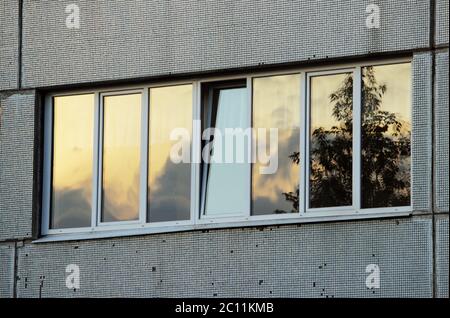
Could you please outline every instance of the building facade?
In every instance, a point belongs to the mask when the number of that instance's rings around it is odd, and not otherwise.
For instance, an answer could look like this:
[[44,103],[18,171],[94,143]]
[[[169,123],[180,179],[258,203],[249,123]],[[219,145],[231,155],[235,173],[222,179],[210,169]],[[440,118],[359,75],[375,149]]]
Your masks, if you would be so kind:
[[[447,0],[409,0],[387,1],[352,0],[322,1],[292,0],[226,0],[88,1],[0,0],[0,297],[407,297],[448,297],[449,193],[448,37],[449,5]],[[292,108],[299,120],[289,128],[298,135],[298,170],[286,172],[298,190],[281,195],[293,206],[292,211],[264,213],[269,201],[256,202],[255,193],[262,193],[249,164],[226,179],[227,170],[215,173],[194,162],[185,166],[187,173],[178,172],[154,195],[152,180],[152,154],[167,151],[152,139],[162,129],[158,122],[175,122],[187,108],[158,112],[158,96],[179,94],[175,91],[163,92],[165,88],[187,86],[189,119],[201,121],[198,131],[192,126],[191,147],[201,146],[199,131],[207,125],[206,114],[219,112],[222,89],[232,87],[237,97],[249,112],[239,115],[241,108],[234,109],[233,118],[240,116],[257,127],[259,108],[264,115],[265,99],[298,97],[298,105]],[[342,95],[340,110],[350,103],[352,129],[349,175],[349,203],[326,204],[330,191],[314,197],[314,178],[305,177],[316,167],[307,154],[314,150],[307,133],[314,120],[315,91],[321,77],[330,79],[318,92],[327,91],[334,77],[343,75],[352,86],[351,100]],[[407,204],[388,198],[388,191],[365,201],[364,179],[367,132],[364,123],[371,88],[405,105],[409,117],[399,134],[408,130],[407,159],[398,164],[407,172],[398,195],[407,196]],[[78,171],[69,177],[56,171],[56,162],[78,161],[76,152],[59,155],[60,137],[74,134],[77,141],[86,135],[86,121],[77,121],[85,105],[91,105],[89,135],[91,166],[89,199],[86,227],[78,214],[83,208],[77,200],[69,213],[66,199],[55,190],[57,180],[70,183],[84,171]],[[123,209],[136,211],[136,222],[129,223],[113,212],[105,212],[108,199],[120,200],[121,191],[106,191],[105,182],[125,185],[128,179],[117,179],[113,170],[132,171],[134,162],[138,173],[136,206]],[[140,152],[134,161],[131,155],[112,160],[120,163],[107,174],[109,126],[109,117],[124,125],[120,131],[136,130]],[[140,126],[119,120],[131,114],[133,101],[115,116],[113,108],[123,106],[117,96],[135,96]],[[405,70],[395,69],[386,70],[386,89],[367,82],[373,69],[381,75],[383,66],[405,65]],[[285,96],[286,83],[271,91],[280,77],[289,78],[294,91]],[[149,212],[162,196],[168,207],[163,214]],[[184,185],[187,203],[184,209],[174,203]],[[226,204],[239,214],[216,218]],[[74,106],[73,112],[58,111],[58,104]],[[58,213],[75,214],[78,220],[58,218]],[[90,95],[93,102],[76,102],[77,97]],[[108,218],[125,221],[105,228]],[[333,200],[345,201],[346,192]],[[292,163],[279,160],[280,168]],[[172,209],[177,216],[166,220]],[[233,199],[222,195],[235,192]],[[274,80],[266,86],[264,78]],[[243,194],[242,204],[235,198]],[[208,202],[208,193],[216,199]]]

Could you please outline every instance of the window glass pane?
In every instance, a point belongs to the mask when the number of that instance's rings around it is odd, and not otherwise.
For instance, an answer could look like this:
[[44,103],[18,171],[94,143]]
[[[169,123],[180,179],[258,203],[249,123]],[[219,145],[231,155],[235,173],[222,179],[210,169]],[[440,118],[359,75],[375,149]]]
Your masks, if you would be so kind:
[[[248,212],[250,196],[249,182],[250,174],[250,168],[248,152],[249,138],[246,138],[245,131],[249,126],[249,122],[247,100],[247,89],[245,88],[232,88],[218,89],[214,90],[210,127],[216,127],[216,133],[212,142],[212,153],[210,159],[210,163],[206,165],[206,187],[205,214],[209,216],[221,216],[233,214],[240,214]],[[227,137],[226,128],[241,128],[243,133],[236,133],[235,142],[226,144]],[[238,160],[237,152],[241,155],[243,160]],[[226,158],[233,152],[233,158]],[[243,143],[236,142],[239,138]],[[216,134],[218,129],[221,135]]]
[[[270,148],[277,147],[278,168],[272,173],[265,174],[261,173],[262,166],[268,166],[256,157],[256,161],[253,165],[252,178],[252,215],[297,212],[299,205],[299,161],[300,89],[300,75],[289,75],[258,78],[253,79],[253,122],[255,147],[252,149],[258,149],[260,138],[265,138],[266,149],[265,154],[270,155]],[[269,133],[269,128],[276,128],[278,132],[278,145],[269,144],[270,140]],[[266,136],[260,134],[259,128],[266,128]]]
[[[149,162],[148,210],[150,222],[185,220],[190,220],[190,197],[191,167],[189,161],[181,162],[173,162],[170,157],[171,148],[182,142],[182,151],[187,151],[190,155],[192,122],[192,85],[175,86],[150,89],[150,113]],[[178,140],[171,140],[170,135],[175,129],[182,130]],[[182,139],[183,132],[187,134],[187,138]]]
[[309,196],[309,208],[315,208],[345,206],[352,206],[352,117],[353,95],[353,80],[352,73],[312,77],[310,84],[310,109],[311,115],[310,122],[311,126],[310,137],[310,173]]
[[127,95],[108,96],[104,97],[103,116],[103,158],[102,181],[103,186],[102,199],[102,222],[137,220],[139,215],[139,190],[140,166],[141,98],[141,94],[129,94]]
[[61,228],[86,227],[91,226],[93,147],[94,119],[94,94],[72,96],[55,97],[53,109],[53,153],[51,211],[50,228]]
[[411,64],[401,64],[369,67],[363,68],[362,125],[362,207],[367,208],[398,206],[410,206],[410,155],[411,133]]

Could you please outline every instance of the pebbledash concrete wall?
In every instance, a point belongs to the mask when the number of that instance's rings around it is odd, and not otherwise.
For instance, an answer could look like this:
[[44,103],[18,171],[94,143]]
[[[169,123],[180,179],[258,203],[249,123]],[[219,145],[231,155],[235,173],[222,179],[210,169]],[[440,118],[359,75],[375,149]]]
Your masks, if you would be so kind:
[[[1,0],[0,9],[0,297],[104,297],[108,296],[165,297],[448,297],[449,245],[449,164],[448,38],[449,8],[448,0],[399,0],[395,1],[343,0],[261,0],[83,1]],[[413,213],[410,217],[186,232],[66,242],[32,243],[39,235],[42,135],[42,98],[47,90],[175,78],[299,65],[348,62],[363,58],[381,58],[390,56],[413,56]],[[71,290],[66,287],[66,266],[72,263],[80,265],[81,289]],[[379,5],[381,21],[379,30],[366,28],[366,7],[372,3]],[[367,264],[380,265],[380,289],[368,289],[365,284]],[[80,29],[66,28],[66,5],[76,3],[80,9]]]

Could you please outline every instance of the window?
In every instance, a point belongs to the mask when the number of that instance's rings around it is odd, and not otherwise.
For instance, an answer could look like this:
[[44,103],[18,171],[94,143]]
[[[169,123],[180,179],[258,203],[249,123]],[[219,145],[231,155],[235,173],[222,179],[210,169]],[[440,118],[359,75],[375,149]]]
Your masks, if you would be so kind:
[[68,228],[89,227],[91,222],[92,198],[93,155],[94,111],[94,94],[55,97],[53,111],[53,135],[52,182],[50,228]]
[[362,146],[361,162],[362,208],[373,208],[395,206],[410,206],[411,136],[411,68],[409,63],[392,65],[370,66],[362,68],[362,134],[361,138]]
[[344,218],[395,213],[409,213],[411,209],[411,63],[407,60],[339,67],[296,70],[286,73],[255,74],[246,76],[148,86],[138,86],[115,89],[97,89],[66,94],[50,94],[46,99],[46,110],[42,233],[46,234],[96,232],[121,229],[141,230],[146,233],[222,226],[227,223],[236,226],[280,222],[284,223],[333,218]]
[[140,136],[141,94],[128,94],[124,95],[112,95],[103,97],[102,117],[103,121],[101,130],[102,134],[102,142],[101,179],[101,222],[131,221],[139,219],[139,191],[140,169]]
[[250,190],[249,183],[250,169],[248,151],[249,140],[244,131],[250,126],[248,94],[245,81],[241,82],[222,83],[214,85],[206,85],[204,99],[204,133],[209,143],[202,148],[206,150],[204,157],[204,161],[202,173],[203,188],[202,215],[207,217],[222,216],[246,215],[249,210],[249,194]]
[[128,90],[94,91],[89,93],[49,96],[46,101],[46,120],[45,137],[43,209],[42,228],[44,234],[51,234],[75,232],[90,232],[151,226],[153,224],[182,224],[191,219],[191,166],[189,162],[173,163],[170,159],[171,148],[177,142],[172,140],[171,133],[174,128],[183,128],[188,138],[183,147],[189,151],[191,144],[193,93],[192,84],[159,87],[147,87]]
[[309,184],[308,209],[352,206],[352,197],[353,191],[352,187],[353,135],[353,73],[346,72],[327,75],[318,75],[309,77],[309,91],[310,95],[309,106],[310,115],[309,142]]
[[[150,122],[148,174],[148,221],[155,222],[186,220],[190,220],[191,170],[189,162],[181,162],[175,163],[170,160],[170,151],[175,142],[170,139],[171,132],[177,128],[184,128],[190,137],[192,131],[192,85],[181,85],[177,86],[150,88]],[[188,139],[184,145],[186,149],[190,149],[191,145]]]
[[[252,175],[252,215],[260,215],[288,213],[295,213],[299,211],[299,169],[300,147],[300,74],[259,77],[253,79],[253,125],[255,133],[254,142],[254,149],[263,142],[265,146],[260,150],[269,155],[277,156],[277,172],[265,174],[260,172],[265,160],[258,160],[253,164]],[[270,141],[270,128],[277,129],[278,142],[276,152],[271,154],[269,145],[274,143]]]

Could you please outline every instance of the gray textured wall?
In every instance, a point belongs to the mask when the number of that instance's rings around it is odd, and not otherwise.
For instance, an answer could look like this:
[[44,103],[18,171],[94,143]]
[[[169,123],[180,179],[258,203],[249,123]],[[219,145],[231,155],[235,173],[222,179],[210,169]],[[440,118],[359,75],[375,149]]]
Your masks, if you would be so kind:
[[18,82],[18,53],[19,44],[18,40],[19,36],[18,29],[18,22],[19,0],[2,0],[0,3],[0,91],[10,89],[17,88]]
[[422,53],[414,56],[412,66],[412,89],[413,93],[412,102],[412,149],[411,153],[412,175],[411,179],[412,188],[411,192],[412,206],[415,211],[430,211],[431,206],[432,168],[432,134],[432,59],[433,57],[431,53]]
[[438,53],[436,56],[436,70],[435,101],[435,188],[435,204],[437,211],[444,212],[449,212],[449,128],[449,61],[448,63],[449,57],[448,51],[444,53]]
[[[81,0],[59,1],[23,0],[22,61],[22,90],[18,86],[19,62],[19,0],[1,0],[0,6],[0,198],[0,297],[12,297],[15,275],[18,297],[143,296],[328,297],[354,296],[359,297],[448,297],[448,218],[449,202],[448,171],[448,0],[436,0],[434,42],[440,47],[437,51],[430,44],[430,0],[373,1],[365,0],[316,1],[302,0],[249,0],[93,1]],[[215,230],[82,241],[38,244],[30,242],[40,211],[31,202],[37,191],[33,187],[39,149],[34,131],[41,107],[36,99],[42,88],[112,81],[124,81],[191,73],[196,76],[202,73],[242,68],[256,68],[287,63],[313,63],[324,60],[336,63],[343,59],[351,61],[358,56],[380,57],[384,53],[413,55],[413,203],[415,215],[407,218]],[[65,10],[67,3],[78,3],[81,10],[81,28],[74,31],[65,27]],[[65,287],[65,268],[70,263],[79,264],[81,271],[81,290],[73,291]],[[365,28],[365,7],[374,1],[381,7],[381,29]],[[367,290],[365,267],[371,263],[379,264],[381,271],[381,289]]]
[[[361,55],[372,53],[399,51],[423,48],[429,46],[429,15],[430,1],[417,0],[375,1],[381,8],[381,29],[370,29],[366,27],[366,7],[371,2],[364,0],[317,1],[303,0],[261,0],[233,0],[211,1],[203,0],[111,1],[99,0],[42,1],[24,0],[23,51],[23,87],[36,87],[165,75],[257,66],[261,64],[272,64]],[[81,11],[81,26],[79,30],[66,29],[64,9],[67,3],[78,3]]]
[[[71,297],[76,296],[103,297],[107,296],[162,297],[187,297],[191,296],[212,297],[405,297],[432,297],[432,246],[431,217],[421,218],[407,219],[296,225],[264,228],[216,230],[205,233],[193,232],[65,243],[28,244],[18,250],[19,264],[17,292],[19,297]],[[77,264],[80,268],[80,289],[75,291],[68,289],[65,284],[65,269],[68,264]],[[370,290],[366,287],[366,267],[370,264],[377,264],[380,269],[380,289]]]
[[13,297],[14,273],[14,262],[15,252],[14,243],[0,243],[0,298],[6,298]]
[[444,216],[439,216],[436,220],[436,277],[437,295],[438,297],[447,298],[449,297],[449,219],[448,215]]
[[441,46],[446,44],[448,48],[449,40],[449,0],[436,0],[436,41],[435,39],[436,44]]
[[0,116],[0,240],[28,238],[32,237],[32,225],[33,213],[32,209],[33,197],[33,176],[34,172],[33,167],[34,162],[35,138],[34,124],[35,122],[35,95],[33,91],[21,91],[20,93],[0,95],[0,106],[2,114]]

